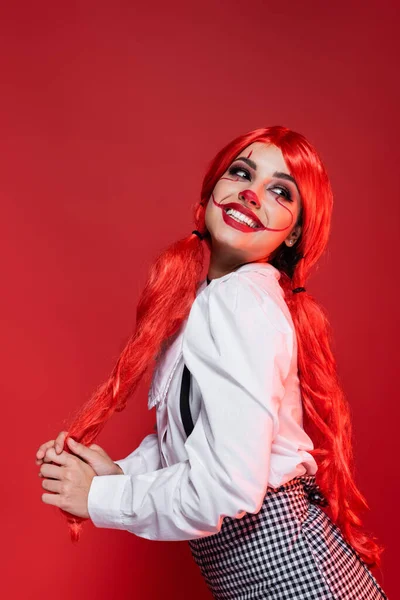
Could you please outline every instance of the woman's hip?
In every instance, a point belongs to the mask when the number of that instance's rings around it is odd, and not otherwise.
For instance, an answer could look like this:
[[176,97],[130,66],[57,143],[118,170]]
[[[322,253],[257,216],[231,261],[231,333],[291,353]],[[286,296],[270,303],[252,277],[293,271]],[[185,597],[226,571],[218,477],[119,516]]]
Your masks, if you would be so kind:
[[225,517],[220,530],[217,534],[188,541],[194,559],[214,597],[233,600],[264,598],[275,600],[295,599],[336,600],[342,599],[381,600],[387,597],[360,557],[344,539],[339,529],[321,508],[328,504],[316,483],[315,476],[302,475],[275,489],[268,488],[260,511],[256,514],[247,513],[241,518]]

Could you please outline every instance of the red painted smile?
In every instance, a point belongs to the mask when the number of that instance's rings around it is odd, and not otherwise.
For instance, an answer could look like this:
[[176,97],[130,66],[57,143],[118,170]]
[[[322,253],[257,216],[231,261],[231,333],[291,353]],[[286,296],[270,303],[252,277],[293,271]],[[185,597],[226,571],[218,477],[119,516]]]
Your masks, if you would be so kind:
[[[259,218],[255,215],[248,209],[239,203],[235,202],[227,203],[223,205],[219,204],[215,201],[214,195],[212,193],[212,200],[215,205],[220,207],[222,211],[222,215],[225,222],[229,225],[241,231],[246,232],[253,232],[259,230],[266,230]],[[225,212],[229,209],[233,209],[244,216],[250,219],[255,226],[251,226],[245,222],[239,222],[235,217],[231,216]]]
[[[233,202],[222,204],[216,202],[212,192],[211,197],[214,204],[220,208],[222,212],[222,216],[225,223],[234,228],[246,233],[261,231],[272,231],[277,232],[284,231],[290,227],[290,225],[281,229],[275,229],[264,226],[258,217],[250,210],[241,204],[236,202]],[[246,223],[238,221],[234,216],[230,216],[226,211],[229,209],[233,209],[239,213],[252,220],[253,226]],[[288,211],[290,213],[293,221],[293,215]],[[250,192],[246,189],[246,193]]]

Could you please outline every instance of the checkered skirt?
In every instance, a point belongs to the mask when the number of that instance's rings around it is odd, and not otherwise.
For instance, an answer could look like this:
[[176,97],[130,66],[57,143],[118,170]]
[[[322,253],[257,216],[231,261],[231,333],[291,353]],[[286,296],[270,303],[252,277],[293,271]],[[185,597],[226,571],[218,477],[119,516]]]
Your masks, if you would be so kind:
[[316,482],[315,475],[302,475],[275,489],[268,488],[262,507],[257,514],[246,513],[241,519],[225,517],[220,532],[210,536],[189,540],[191,553],[215,599],[234,600],[264,599],[277,600],[388,600],[386,595],[359,555],[343,538],[340,530],[320,507],[328,504]]

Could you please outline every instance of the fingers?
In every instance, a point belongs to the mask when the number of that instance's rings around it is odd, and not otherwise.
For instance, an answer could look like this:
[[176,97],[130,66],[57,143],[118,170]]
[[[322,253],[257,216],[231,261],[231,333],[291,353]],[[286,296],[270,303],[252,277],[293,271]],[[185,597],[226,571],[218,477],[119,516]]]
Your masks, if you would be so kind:
[[88,446],[91,449],[98,451],[103,451],[103,449],[98,445],[94,443]]
[[62,508],[61,495],[57,493],[43,493],[42,496],[42,501],[46,504],[52,505],[58,507],[58,508]]
[[[54,458],[53,458],[55,450],[55,448],[53,447],[47,449],[44,457],[42,461],[42,465],[44,463],[49,463],[54,462]],[[60,453],[56,454],[56,456],[60,456]]]
[[40,467],[39,474],[38,474],[40,477],[61,480],[63,475],[63,470],[60,466],[56,465],[49,464],[45,464]]
[[42,483],[42,487],[46,490],[52,492],[60,494],[62,489],[62,482],[54,479],[44,479]]
[[36,454],[36,464],[40,464],[39,465],[43,463],[43,459],[46,453],[47,449],[54,446],[55,440],[50,440],[40,446]]
[[88,448],[95,451],[99,454],[105,457],[109,457],[106,451],[100,446],[96,444],[91,444]]
[[[70,454],[64,451],[61,452],[61,454],[57,454],[54,448],[49,448],[46,452],[46,459],[48,459],[49,460],[45,462],[49,462],[51,461],[56,463],[57,464],[62,465],[66,465],[71,459],[72,458]],[[44,466],[42,464],[41,470],[43,470]]]
[[90,461],[91,458],[93,458],[93,449],[88,448],[88,447],[83,444],[78,442],[72,438],[70,437],[69,437],[67,442],[68,446],[72,451],[74,454],[84,459],[85,460]]
[[46,442],[40,446],[36,454],[36,459],[35,461],[37,465],[41,465],[45,460],[47,450],[51,448],[55,448],[58,453],[62,451],[64,446],[64,441],[69,432],[63,431],[58,434],[57,439]]
[[55,446],[54,444],[55,450],[58,454],[59,453],[63,450],[64,446],[65,439],[68,434],[68,432],[67,431],[64,431],[60,432],[55,441]]

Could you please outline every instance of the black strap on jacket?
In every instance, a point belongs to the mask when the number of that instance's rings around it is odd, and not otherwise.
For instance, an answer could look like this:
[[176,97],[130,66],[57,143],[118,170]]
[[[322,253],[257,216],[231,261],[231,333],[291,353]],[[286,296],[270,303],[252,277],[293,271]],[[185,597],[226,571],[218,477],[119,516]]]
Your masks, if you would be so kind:
[[190,435],[194,427],[190,409],[189,401],[190,383],[190,379],[191,375],[186,365],[184,365],[181,387],[180,396],[180,407],[181,417],[187,438]]
[[[184,366],[182,377],[181,387],[180,394],[180,408],[181,418],[187,437],[190,435],[194,427],[194,425],[191,414],[189,401],[190,385],[191,374],[189,370],[185,364]],[[207,286],[211,281],[207,275]]]

